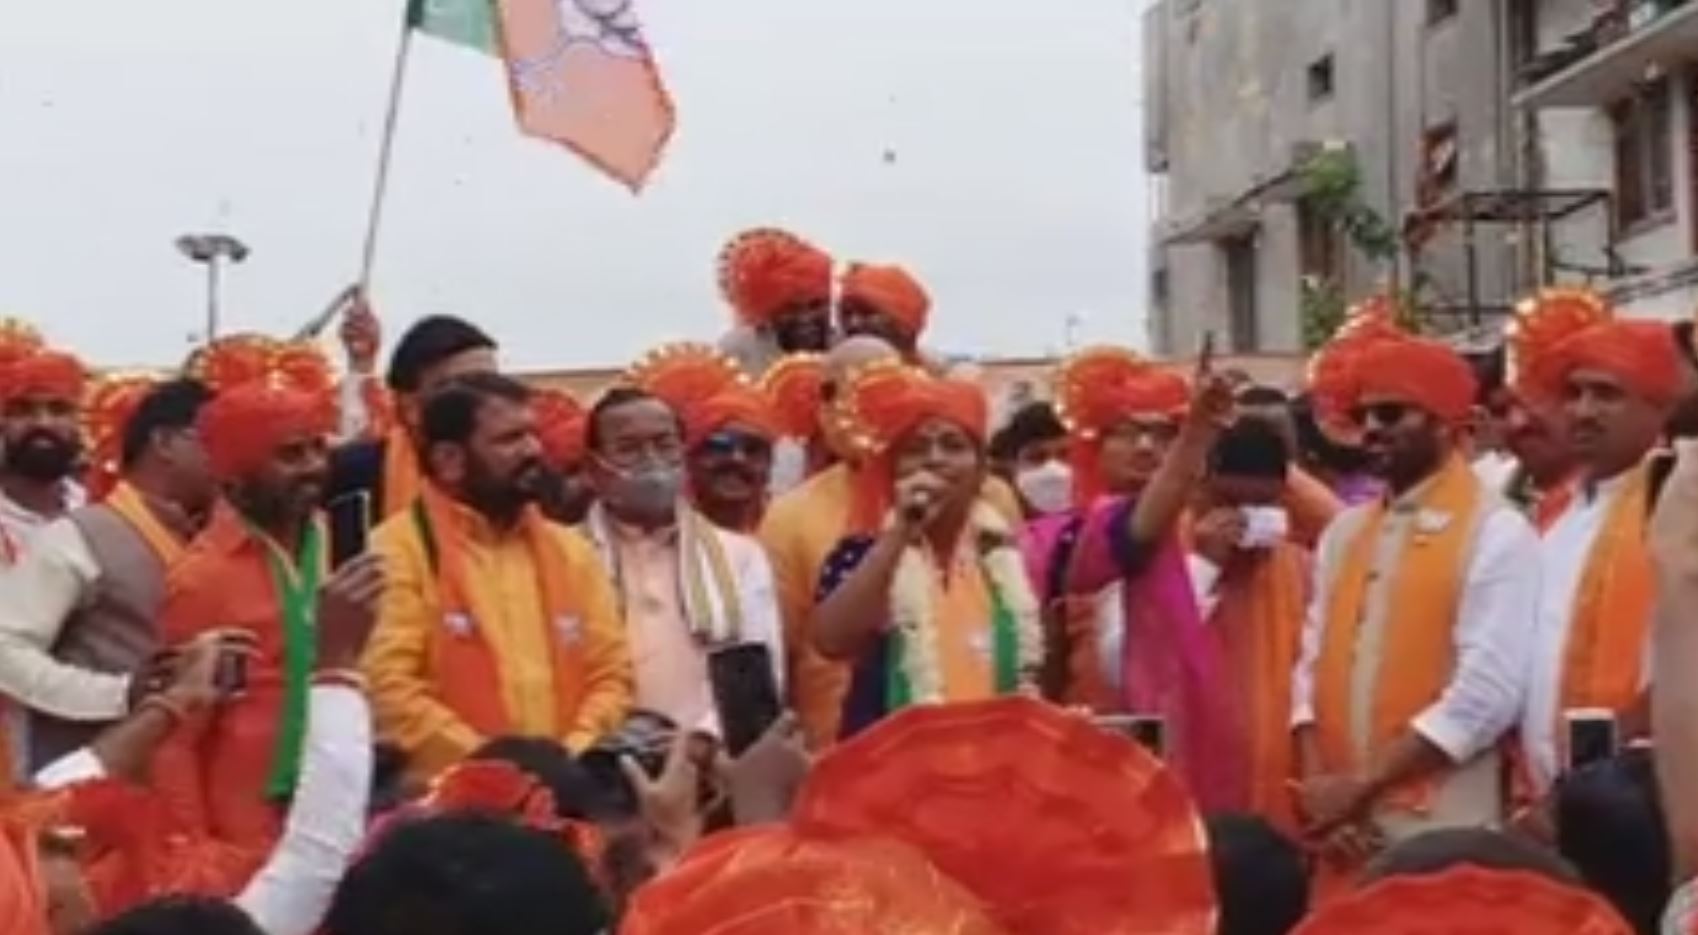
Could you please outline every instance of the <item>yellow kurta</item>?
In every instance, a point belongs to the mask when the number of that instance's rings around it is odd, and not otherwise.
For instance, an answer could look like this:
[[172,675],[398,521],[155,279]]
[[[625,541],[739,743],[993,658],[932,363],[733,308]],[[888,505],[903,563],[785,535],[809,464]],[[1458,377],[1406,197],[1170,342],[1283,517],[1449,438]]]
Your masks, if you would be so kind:
[[[850,666],[822,657],[814,648],[806,628],[814,607],[821,569],[832,551],[847,534],[852,497],[851,472],[841,463],[820,473],[770,504],[758,536],[768,551],[784,626],[791,703],[806,730],[811,745],[819,749],[837,738],[843,698],[851,678]],[[1020,507],[1011,487],[997,477],[988,480],[983,495],[1015,525],[1021,521]]]
[[[494,657],[501,684],[482,689],[500,692],[514,734],[556,738],[578,750],[622,722],[633,697],[631,663],[612,590],[593,547],[578,534],[561,526],[551,530],[562,538],[572,592],[581,596],[585,680],[576,717],[560,724],[551,647],[554,626],[547,620],[540,579],[522,534],[497,534],[479,515],[460,509],[455,516],[466,536],[467,586],[476,590],[472,603],[499,609],[498,619],[474,621]],[[432,568],[409,511],[384,522],[372,535],[372,550],[384,558],[388,581],[380,606],[379,620],[364,659],[380,735],[411,756],[415,773],[429,776],[464,757],[486,740],[443,700],[445,684],[459,675],[440,666],[431,648],[439,628],[457,625],[445,616]]]

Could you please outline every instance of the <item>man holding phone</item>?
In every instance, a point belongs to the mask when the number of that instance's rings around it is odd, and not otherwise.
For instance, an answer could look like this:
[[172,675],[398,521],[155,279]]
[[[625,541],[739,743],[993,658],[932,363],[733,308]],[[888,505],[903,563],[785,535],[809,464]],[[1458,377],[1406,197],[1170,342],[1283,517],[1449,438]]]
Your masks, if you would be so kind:
[[29,711],[26,735],[17,739],[24,760],[32,771],[81,746],[131,709],[141,689],[136,675],[159,644],[156,619],[164,596],[167,571],[185,549],[218,493],[194,424],[211,393],[197,381],[179,380],[136,391],[144,394],[125,425],[108,428],[122,439],[119,444],[120,482],[102,503],[84,506],[43,528],[19,563],[3,575],[7,599],[0,603],[0,693]]
[[[1580,480],[1544,531],[1538,548],[1542,571],[1538,599],[1538,622],[1528,700],[1521,733],[1535,790],[1546,791],[1571,759],[1570,713],[1588,709],[1614,718],[1625,741],[1649,732],[1645,662],[1655,588],[1646,536],[1651,504],[1650,455],[1680,394],[1683,368],[1673,336],[1665,323],[1604,321],[1528,349],[1528,396],[1564,406],[1572,449],[1580,463]],[[1531,314],[1556,303],[1540,299]],[[1608,723],[1595,716],[1578,722]],[[1603,730],[1596,726],[1579,728],[1583,733]]]

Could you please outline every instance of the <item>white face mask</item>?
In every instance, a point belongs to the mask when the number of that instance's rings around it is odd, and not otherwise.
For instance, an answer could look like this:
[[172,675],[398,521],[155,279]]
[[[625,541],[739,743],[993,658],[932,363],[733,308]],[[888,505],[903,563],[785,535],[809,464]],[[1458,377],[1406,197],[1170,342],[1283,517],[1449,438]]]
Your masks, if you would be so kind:
[[1247,506],[1240,509],[1246,526],[1239,545],[1246,549],[1271,549],[1287,538],[1289,531],[1289,518],[1285,508],[1266,506]]
[[1031,508],[1041,514],[1050,515],[1064,512],[1073,505],[1073,478],[1071,469],[1066,463],[1052,459],[1036,467],[1020,469],[1015,478],[1017,488]]

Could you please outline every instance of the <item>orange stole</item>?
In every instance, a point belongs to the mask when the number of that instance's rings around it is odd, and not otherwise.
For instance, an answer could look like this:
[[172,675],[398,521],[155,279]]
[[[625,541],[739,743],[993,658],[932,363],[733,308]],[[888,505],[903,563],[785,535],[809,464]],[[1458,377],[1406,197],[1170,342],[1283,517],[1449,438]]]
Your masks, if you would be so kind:
[[1228,680],[1239,702],[1236,723],[1239,741],[1249,770],[1245,806],[1289,834],[1299,830],[1289,784],[1297,775],[1290,723],[1292,674],[1298,655],[1306,610],[1309,561],[1306,552],[1292,545],[1284,544],[1225,572],[1211,623],[1221,642]]
[[[1368,752],[1370,759],[1405,731],[1410,721],[1440,695],[1454,668],[1454,624],[1465,580],[1467,553],[1480,518],[1483,499],[1481,485],[1464,459],[1454,456],[1414,503],[1418,515],[1393,572],[1385,611],[1388,615],[1380,657],[1383,661],[1373,693]],[[1372,765],[1358,758],[1352,735],[1353,705],[1351,684],[1359,634],[1367,608],[1367,594],[1375,541],[1384,519],[1386,505],[1377,503],[1342,553],[1343,563],[1326,599],[1324,629],[1315,685],[1315,726],[1320,752],[1328,771],[1360,773]],[[1394,790],[1387,802],[1419,810],[1429,801],[1433,786],[1428,782],[1414,788]],[[1422,517],[1434,518],[1424,530]]]
[[[499,663],[482,628],[497,625],[498,615],[474,600],[477,592],[464,582],[466,566],[462,536],[451,501],[428,487],[416,507],[428,515],[433,540],[422,542],[424,554],[431,555],[437,571],[438,602],[445,619],[433,632],[430,649],[431,671],[437,675],[441,701],[482,736],[493,737],[511,733],[511,716],[502,698]],[[553,627],[583,626],[586,617],[582,606],[563,580],[568,563],[548,522],[531,506],[521,522],[537,571],[545,618]],[[586,666],[580,644],[561,631],[549,634],[556,710],[555,734],[562,735],[574,725],[586,684]],[[408,523],[408,535],[424,537],[423,523]],[[450,617],[460,617],[467,623],[463,628],[450,626]]]
[[380,514],[372,519],[375,524],[411,506],[422,492],[423,484],[417,452],[408,433],[398,423],[386,434],[383,445],[383,501]]
[[146,543],[165,568],[170,568],[186,550],[186,543],[164,526],[136,489],[126,482],[119,482],[105,501],[107,506],[120,515]]
[[1592,707],[1623,711],[1634,704],[1640,693],[1641,669],[1655,590],[1652,565],[1646,544],[1649,483],[1649,468],[1642,464],[1631,471],[1591,547],[1575,596],[1576,601],[1565,647],[1559,715],[1566,709]]

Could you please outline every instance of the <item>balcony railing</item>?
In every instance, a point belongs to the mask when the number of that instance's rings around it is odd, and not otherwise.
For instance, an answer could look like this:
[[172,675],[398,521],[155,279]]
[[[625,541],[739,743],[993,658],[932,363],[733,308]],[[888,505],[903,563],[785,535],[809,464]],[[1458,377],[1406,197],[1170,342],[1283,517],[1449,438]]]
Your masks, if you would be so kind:
[[1640,0],[1622,4],[1615,13],[1601,16],[1589,31],[1569,40],[1580,50],[1572,61],[1542,76],[1514,97],[1515,106],[1527,109],[1603,106],[1623,96],[1629,88],[1660,68],[1668,68],[1698,53],[1698,3],[1687,0]]

